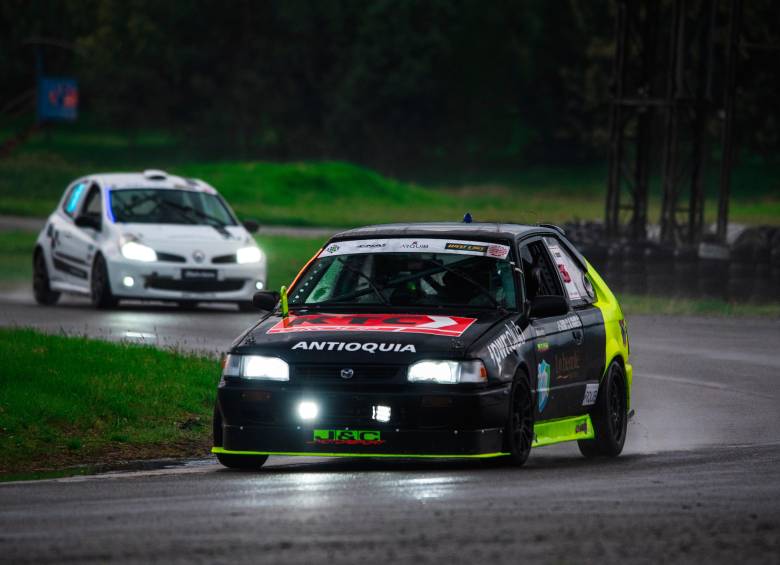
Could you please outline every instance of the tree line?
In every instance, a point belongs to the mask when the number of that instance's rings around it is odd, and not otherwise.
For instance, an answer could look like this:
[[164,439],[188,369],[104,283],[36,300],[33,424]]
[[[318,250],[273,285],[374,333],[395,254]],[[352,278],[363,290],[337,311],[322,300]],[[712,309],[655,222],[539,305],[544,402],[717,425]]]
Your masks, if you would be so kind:
[[[507,0],[326,0],[233,1],[195,0],[180,2],[149,0],[4,0],[0,5],[0,108],[34,85],[34,38],[46,38],[62,44],[42,46],[46,74],[76,76],[80,82],[81,113],[102,126],[124,129],[161,128],[177,134],[186,143],[215,156],[280,159],[333,158],[353,160],[391,171],[453,165],[472,167],[536,163],[561,164],[605,159],[616,8],[614,1],[534,0],[523,2]],[[740,123],[745,148],[760,154],[776,154],[780,124],[776,94],[780,81],[771,59],[762,54],[746,60],[739,70],[744,103]],[[745,23],[760,37],[780,28],[777,9],[772,0],[746,2]]]

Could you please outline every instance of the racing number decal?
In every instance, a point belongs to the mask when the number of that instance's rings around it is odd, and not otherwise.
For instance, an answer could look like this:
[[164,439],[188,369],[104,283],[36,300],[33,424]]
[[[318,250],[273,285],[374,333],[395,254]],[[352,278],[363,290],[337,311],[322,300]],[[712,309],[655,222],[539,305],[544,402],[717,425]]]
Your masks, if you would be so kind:
[[461,336],[477,319],[453,316],[376,314],[366,314],[326,315],[312,314],[299,316],[292,315],[280,321],[268,330],[268,334],[293,332],[326,331],[369,331],[399,333],[415,333],[455,337]]

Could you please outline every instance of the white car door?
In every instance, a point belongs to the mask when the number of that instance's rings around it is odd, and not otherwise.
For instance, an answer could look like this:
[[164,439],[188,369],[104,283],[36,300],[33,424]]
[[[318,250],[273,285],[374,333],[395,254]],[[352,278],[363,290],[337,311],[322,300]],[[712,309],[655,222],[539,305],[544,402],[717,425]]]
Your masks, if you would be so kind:
[[86,285],[88,271],[84,262],[75,255],[74,237],[77,229],[74,220],[80,210],[88,190],[89,181],[80,180],[73,183],[67,190],[61,209],[53,216],[47,231],[52,281],[57,281],[82,288]]
[[[88,183],[83,190],[85,195],[81,197],[75,209],[69,215],[71,220],[61,228],[58,247],[53,251],[53,258],[55,262],[55,268],[61,268],[68,273],[71,283],[76,284],[84,289],[88,289],[89,274],[91,269],[92,258],[96,247],[102,213],[102,201],[100,188],[94,183]],[[80,226],[76,223],[79,217],[87,217],[95,220],[95,226]]]

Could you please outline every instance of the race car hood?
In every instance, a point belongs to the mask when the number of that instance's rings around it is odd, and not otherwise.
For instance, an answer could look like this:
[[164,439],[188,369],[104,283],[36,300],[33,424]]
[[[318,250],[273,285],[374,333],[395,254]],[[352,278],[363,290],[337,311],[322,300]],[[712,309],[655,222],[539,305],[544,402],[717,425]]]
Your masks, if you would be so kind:
[[247,238],[245,230],[240,226],[226,226],[222,232],[209,225],[148,224],[128,223],[121,226],[120,230],[122,235],[128,238],[135,239],[147,245],[154,247],[191,247],[195,244],[212,245],[233,249]]
[[238,353],[272,355],[293,363],[337,363],[343,360],[355,363],[407,364],[423,358],[456,359],[469,357],[469,347],[490,328],[507,317],[505,311],[485,311],[462,313],[397,313],[291,312],[287,319],[274,314],[261,322],[234,343],[234,351]]

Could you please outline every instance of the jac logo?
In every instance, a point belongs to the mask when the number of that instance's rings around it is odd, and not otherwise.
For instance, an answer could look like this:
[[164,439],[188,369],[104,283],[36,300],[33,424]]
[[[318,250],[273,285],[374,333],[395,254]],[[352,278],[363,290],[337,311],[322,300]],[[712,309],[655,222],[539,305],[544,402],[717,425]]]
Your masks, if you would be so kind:
[[315,429],[313,432],[313,443],[324,445],[352,445],[373,446],[385,443],[381,438],[381,432],[377,430],[346,430],[324,429]]

